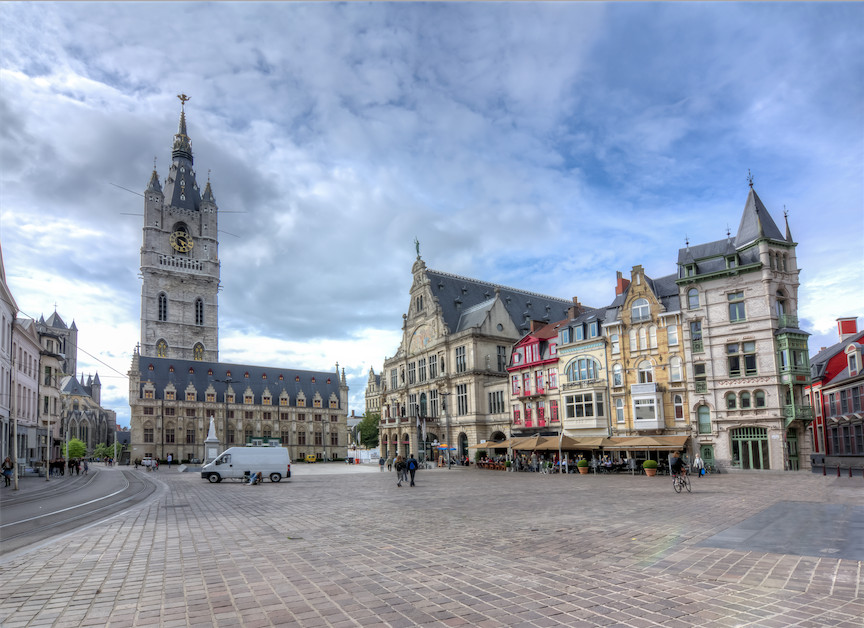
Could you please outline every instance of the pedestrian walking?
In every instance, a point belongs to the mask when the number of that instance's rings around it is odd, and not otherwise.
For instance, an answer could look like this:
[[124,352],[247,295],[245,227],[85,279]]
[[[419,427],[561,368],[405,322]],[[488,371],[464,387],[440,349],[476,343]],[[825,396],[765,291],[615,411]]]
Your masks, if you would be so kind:
[[388,472],[391,471],[392,471],[393,461],[394,463],[393,458],[388,456],[387,461],[387,468]]
[[401,487],[403,480],[407,480],[407,474],[406,472],[407,466],[401,455],[397,455],[395,463],[395,467],[397,474],[397,486]]
[[700,456],[698,452],[697,452],[692,465],[693,470],[699,479],[704,475],[704,462]]
[[379,460],[379,472],[383,472],[386,461],[384,457],[380,457]]
[[7,487],[11,485],[12,476],[14,465],[10,457],[6,457],[2,464],[2,472],[4,480],[4,486]]
[[418,463],[413,454],[410,454],[407,463],[407,470],[410,475],[410,486],[413,487],[415,486],[415,474],[418,467]]
[[87,461],[86,459],[82,461],[83,465],[83,474],[86,475],[87,475],[89,470],[89,466]]

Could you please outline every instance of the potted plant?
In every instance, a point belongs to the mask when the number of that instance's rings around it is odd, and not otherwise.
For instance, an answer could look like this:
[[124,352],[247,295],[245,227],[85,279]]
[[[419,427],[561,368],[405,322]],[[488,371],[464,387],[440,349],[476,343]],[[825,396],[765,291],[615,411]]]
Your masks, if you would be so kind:
[[511,461],[509,460],[508,459],[505,463],[505,470],[506,472],[510,472],[511,470]]
[[580,459],[577,463],[577,467],[580,474],[587,474],[589,470],[589,464],[588,460],[584,459]]
[[642,464],[645,474],[648,476],[655,476],[657,472],[658,463],[653,460],[647,460]]

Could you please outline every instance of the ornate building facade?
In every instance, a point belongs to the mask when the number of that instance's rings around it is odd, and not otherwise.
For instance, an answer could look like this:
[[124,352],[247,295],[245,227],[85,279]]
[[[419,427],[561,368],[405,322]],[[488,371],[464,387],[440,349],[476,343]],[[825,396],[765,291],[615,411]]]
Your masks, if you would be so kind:
[[379,429],[382,456],[410,453],[432,456],[434,444],[448,445],[457,456],[467,456],[469,444],[495,439],[510,432],[511,417],[507,401],[509,353],[513,343],[530,331],[532,320],[550,322],[564,317],[571,302],[428,269],[417,251],[417,258],[413,265],[408,313],[403,315],[402,340],[395,355],[385,360],[379,390],[382,417]]
[[163,185],[154,169],[145,192],[145,212],[141,258],[142,289],[140,346],[135,350],[129,374],[131,459],[149,457],[199,461],[205,459],[204,442],[212,419],[220,446],[277,443],[288,448],[295,461],[311,453],[321,460],[345,456],[348,443],[347,417],[348,391],[344,373],[317,371],[300,370],[279,366],[258,366],[218,362],[218,296],[221,262],[218,256],[218,209],[210,183],[200,192],[193,166],[193,155],[185,117],[186,96],[181,95],[180,125],[172,146],[172,162]]

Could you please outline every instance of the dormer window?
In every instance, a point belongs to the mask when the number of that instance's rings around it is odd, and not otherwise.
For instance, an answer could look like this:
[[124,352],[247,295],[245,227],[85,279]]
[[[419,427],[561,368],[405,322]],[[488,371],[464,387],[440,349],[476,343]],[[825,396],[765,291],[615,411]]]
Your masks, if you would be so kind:
[[856,344],[853,343],[848,346],[846,350],[847,356],[847,363],[849,372],[849,376],[854,376],[858,375],[860,368],[860,358],[859,351]]
[[648,300],[643,298],[641,298],[634,301],[631,308],[632,318],[632,322],[636,322],[645,321],[650,319],[650,308]]
[[694,277],[696,273],[696,269],[694,264],[689,264],[685,266],[685,277]]
[[735,255],[730,256],[726,257],[726,263],[727,269],[732,269],[737,267],[737,260]]

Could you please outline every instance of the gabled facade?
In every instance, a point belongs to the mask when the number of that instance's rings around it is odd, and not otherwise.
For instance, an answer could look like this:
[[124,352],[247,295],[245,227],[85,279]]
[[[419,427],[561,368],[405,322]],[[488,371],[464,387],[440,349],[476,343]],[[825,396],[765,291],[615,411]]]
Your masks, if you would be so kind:
[[828,348],[824,348],[810,360],[812,382],[806,391],[815,414],[811,435],[813,451],[819,462],[831,468],[836,466],[860,468],[864,462],[864,367],[862,363],[864,344],[864,332],[857,331],[857,318],[842,318],[837,321],[841,341]]
[[510,414],[507,400],[509,352],[512,344],[530,331],[532,319],[547,322],[561,319],[567,313],[567,301],[428,269],[419,254],[412,267],[409,311],[403,317],[402,340],[394,356],[386,359],[382,370],[380,444],[382,455],[432,454],[432,443],[447,443],[459,456],[468,455],[468,446],[484,440],[499,440],[510,430]]
[[629,282],[618,273],[616,285],[616,299],[606,311],[604,329],[609,338],[607,353],[612,413],[611,432],[619,436],[645,435],[685,436],[690,434],[690,427],[685,376],[686,371],[684,350],[681,340],[681,315],[678,289],[674,275],[653,279],[646,275],[642,266],[633,266]]
[[809,465],[809,445],[804,437],[813,413],[804,403],[803,388],[809,381],[806,332],[798,328],[798,272],[795,248],[787,222],[785,235],[781,232],[751,185],[737,234],[725,239],[679,249],[677,281],[683,313],[683,340],[688,367],[687,386],[690,413],[695,417],[699,450],[705,462],[727,469],[797,469]]
[[373,413],[381,415],[381,393],[382,379],[380,375],[375,374],[374,369],[370,368],[365,395],[365,415],[367,416]]
[[[558,434],[561,428],[561,420],[558,367],[559,361],[557,349],[559,341],[559,328],[567,319],[553,323],[544,324],[533,321],[533,330],[514,345],[511,352],[509,365],[507,369],[510,381],[508,398],[512,425],[506,436],[530,436],[535,434],[548,435]],[[490,440],[504,440],[498,437]]]
[[20,464],[30,465],[34,462],[40,460],[38,429],[38,397],[40,358],[40,346],[35,321],[19,317],[13,321],[12,352],[12,370],[10,414],[12,419],[18,424],[12,427],[17,439],[12,439],[16,444],[13,449]]
[[100,444],[113,444],[116,433],[116,412],[101,406],[101,384],[98,373],[94,376],[88,376],[86,381],[73,375],[64,377],[60,382],[61,404],[60,431],[62,440],[77,438],[86,444],[88,452]]

